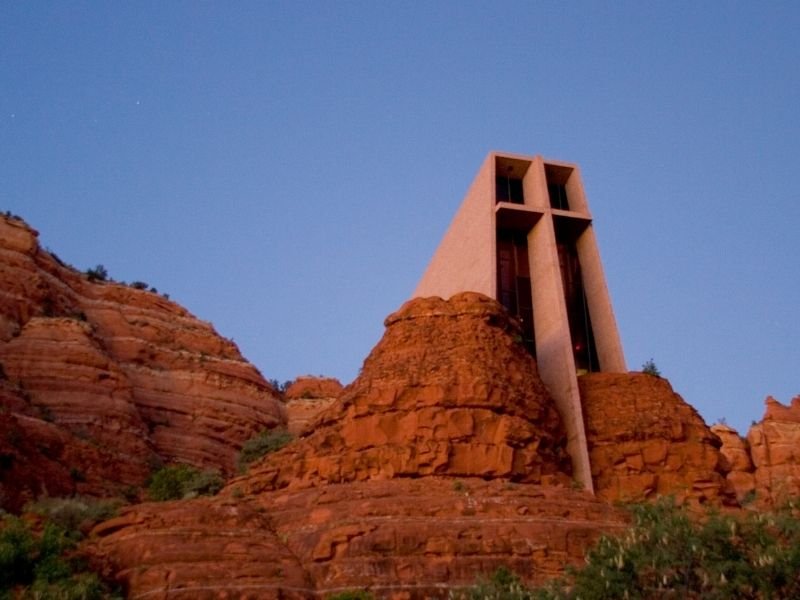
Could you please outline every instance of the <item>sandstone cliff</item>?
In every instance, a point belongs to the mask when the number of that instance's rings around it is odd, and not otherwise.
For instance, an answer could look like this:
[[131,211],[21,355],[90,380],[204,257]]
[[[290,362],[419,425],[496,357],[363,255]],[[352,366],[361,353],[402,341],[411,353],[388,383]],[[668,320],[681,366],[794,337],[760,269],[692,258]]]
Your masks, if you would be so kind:
[[16,505],[24,498],[69,487],[85,493],[107,493],[110,487],[140,486],[154,463],[176,461],[232,472],[240,445],[257,431],[285,423],[285,409],[259,372],[242,358],[236,346],[182,308],[158,294],[118,284],[90,280],[38,246],[37,232],[16,218],[0,217],[0,379],[6,379],[6,393],[0,397],[7,412],[5,438],[46,436],[49,459],[73,474],[72,478],[43,477],[41,469],[20,469],[29,460],[40,460],[23,447],[9,443],[0,472],[4,495]]
[[755,492],[755,470],[750,453],[750,447],[748,442],[740,436],[736,430],[722,423],[716,423],[710,429],[718,436],[722,443],[721,451],[723,455],[723,468],[727,472],[726,477],[737,498],[741,502],[746,503],[752,499]]
[[337,379],[322,377],[302,376],[293,381],[284,392],[284,396],[287,412],[287,428],[289,432],[295,435],[302,433],[314,424],[315,419],[341,396],[343,387]]
[[715,424],[712,429],[721,439],[728,481],[741,502],[761,508],[770,508],[783,505],[786,501],[800,497],[800,395],[787,406],[768,396],[765,402],[765,413],[761,422],[753,424],[744,438],[733,429],[724,424]]
[[720,451],[721,441],[711,431],[696,411],[673,391],[666,379],[642,373],[617,374],[594,373],[579,378],[594,485],[598,497],[613,501],[640,501],[661,495],[673,495],[681,503],[735,503],[735,499],[727,488],[725,461]]
[[779,505],[792,498],[800,497],[800,395],[791,400],[790,406],[785,406],[771,397],[766,398],[766,409],[762,421],[752,426],[747,435],[751,458],[754,466],[755,488],[756,498],[763,503],[770,505]]
[[96,562],[135,595],[159,598],[214,598],[219,597],[308,598],[366,586],[379,597],[422,598],[447,596],[447,587],[472,584],[479,573],[491,573],[500,565],[510,566],[529,582],[540,582],[581,561],[586,550],[603,532],[618,531],[626,520],[619,510],[572,486],[563,425],[527,351],[515,340],[515,326],[497,303],[477,294],[460,294],[447,301],[436,298],[412,300],[386,320],[386,334],[366,360],[361,374],[303,437],[251,467],[213,499],[134,507],[96,529],[90,550]]
[[461,477],[505,478],[532,483],[570,482],[570,462],[566,453],[564,429],[553,402],[537,374],[534,361],[510,333],[514,325],[498,303],[478,294],[462,293],[446,301],[437,298],[419,299],[409,302],[386,320],[386,333],[365,361],[361,376],[343,392],[341,399],[318,418],[316,430],[255,468],[250,486],[278,487],[427,475],[449,475]]

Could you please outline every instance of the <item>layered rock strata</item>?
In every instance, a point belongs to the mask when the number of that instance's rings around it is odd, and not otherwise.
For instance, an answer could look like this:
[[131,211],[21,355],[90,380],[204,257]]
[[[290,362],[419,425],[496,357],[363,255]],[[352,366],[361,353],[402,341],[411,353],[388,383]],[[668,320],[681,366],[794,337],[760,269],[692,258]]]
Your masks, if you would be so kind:
[[341,383],[337,379],[321,377],[303,376],[293,381],[283,393],[287,411],[287,428],[290,433],[298,435],[313,427],[317,417],[334,403],[340,396],[343,390]]
[[447,598],[449,590],[473,585],[478,575],[489,575],[502,565],[513,570],[530,583],[541,583],[563,572],[565,565],[580,565],[588,548],[603,534],[620,531],[626,524],[620,510],[598,501],[585,492],[564,488],[471,479],[463,481],[444,477],[426,477],[418,479],[375,480],[240,496],[241,484],[230,486],[217,498],[156,505],[140,505],[95,528],[91,550],[94,561],[125,588],[129,597],[164,599],[261,598],[321,598],[353,589],[368,589],[375,597],[404,599]]
[[473,584],[477,575],[508,565],[529,582],[540,582],[581,561],[588,547],[604,532],[616,531],[626,523],[621,511],[572,486],[564,429],[529,354],[515,339],[516,326],[497,303],[477,294],[460,294],[447,301],[436,298],[413,300],[387,319],[385,335],[364,363],[361,375],[300,439],[255,464],[247,474],[232,480],[216,498],[160,505],[139,505],[97,528],[89,549],[95,561],[116,577],[132,597],[175,598],[307,598],[324,596],[354,588],[369,588],[377,597],[408,598],[446,597],[450,588]]
[[[198,320],[180,306],[155,293],[115,283],[91,281],[39,247],[36,232],[20,220],[0,216],[0,374],[18,391],[24,405],[7,406],[15,420],[35,418],[59,428],[65,436],[87,442],[113,456],[112,480],[122,485],[140,485],[154,463],[176,461],[234,472],[236,455],[243,442],[260,430],[285,423],[285,408],[259,372],[243,359],[235,345],[217,334],[209,324]],[[69,466],[85,472],[89,466],[81,463]]]

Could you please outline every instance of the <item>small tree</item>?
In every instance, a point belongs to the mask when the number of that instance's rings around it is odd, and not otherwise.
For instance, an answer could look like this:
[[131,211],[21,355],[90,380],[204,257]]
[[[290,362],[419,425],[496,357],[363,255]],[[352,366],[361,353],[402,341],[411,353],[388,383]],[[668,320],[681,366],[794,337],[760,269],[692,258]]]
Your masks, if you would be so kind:
[[214,495],[223,487],[224,482],[220,474],[213,470],[200,470],[185,464],[180,464],[161,468],[152,475],[148,488],[148,494],[151,499],[157,501],[164,501],[181,499],[201,495]]
[[267,454],[278,450],[290,442],[293,438],[292,434],[281,428],[277,428],[272,430],[264,430],[244,443],[238,459],[239,470],[244,471],[251,462]]
[[92,269],[87,269],[85,273],[89,281],[97,281],[104,282],[108,280],[108,273],[106,269],[102,264],[98,264],[97,266]]
[[641,369],[643,373],[657,377],[661,377],[660,371],[654,362],[652,357],[643,364]]

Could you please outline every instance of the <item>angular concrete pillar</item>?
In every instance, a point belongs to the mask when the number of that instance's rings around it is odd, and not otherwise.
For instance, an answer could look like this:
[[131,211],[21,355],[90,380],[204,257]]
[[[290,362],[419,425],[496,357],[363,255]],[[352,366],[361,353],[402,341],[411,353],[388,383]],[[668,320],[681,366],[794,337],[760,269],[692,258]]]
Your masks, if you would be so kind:
[[[519,301],[521,289],[526,295],[529,288],[533,316],[532,349],[542,379],[557,405],[568,434],[568,447],[576,480],[589,490],[593,489],[577,376],[584,371],[626,372],[625,361],[578,167],[573,164],[546,160],[539,156],[524,156],[502,153],[489,153],[414,293],[415,297],[436,295],[446,298],[463,291],[477,291],[500,301],[522,321],[527,304]],[[498,238],[520,251],[526,247],[529,273],[498,276]],[[520,280],[525,280],[523,287],[514,288],[516,294],[500,293],[500,286],[521,286]]]

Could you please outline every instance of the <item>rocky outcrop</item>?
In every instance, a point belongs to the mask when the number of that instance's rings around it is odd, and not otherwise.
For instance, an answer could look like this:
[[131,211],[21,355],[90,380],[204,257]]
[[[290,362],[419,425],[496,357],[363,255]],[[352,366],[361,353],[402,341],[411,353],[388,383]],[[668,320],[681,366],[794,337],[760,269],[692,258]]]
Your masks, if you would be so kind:
[[287,401],[291,400],[312,399],[335,399],[339,397],[344,389],[341,383],[337,379],[328,377],[306,375],[298,377],[288,386],[283,395]]
[[771,397],[767,397],[764,417],[760,423],[753,423],[744,439],[733,429],[724,424],[715,424],[711,430],[720,437],[725,461],[724,468],[728,471],[727,479],[742,504],[754,504],[757,508],[769,509],[783,504],[788,500],[800,497],[800,395],[786,406]]
[[[234,343],[219,336],[209,324],[198,320],[180,306],[155,293],[115,283],[90,280],[38,246],[36,232],[18,219],[0,217],[0,372],[14,389],[22,390],[16,401],[5,405],[15,423],[35,418],[59,429],[66,439],[86,442],[115,458],[110,462],[119,466],[111,480],[127,485],[140,485],[155,461],[177,461],[234,472],[236,455],[243,442],[260,430],[285,423],[285,408],[259,372],[242,358]],[[91,471],[88,464],[68,464],[79,471]]]
[[360,376],[343,393],[341,399],[319,417],[314,431],[255,467],[247,485],[249,493],[288,486],[294,487],[375,479],[445,475],[457,477],[503,478],[524,483],[570,483],[570,462],[565,450],[565,432],[554,404],[538,376],[533,359],[512,335],[515,326],[497,302],[475,293],[461,293],[446,301],[436,298],[412,300],[386,319],[386,332],[365,362]]
[[771,397],[766,398],[766,410],[761,422],[752,426],[747,435],[751,458],[755,468],[755,495],[759,502],[768,505],[779,505],[790,499],[800,497],[800,396],[796,396],[787,407]]
[[463,481],[442,476],[414,479],[375,480],[242,496],[241,483],[229,486],[216,499],[136,506],[94,529],[91,550],[95,562],[128,591],[128,596],[177,599],[248,598],[321,598],[348,590],[367,588],[378,598],[448,598],[448,589],[473,585],[477,576],[491,574],[502,565],[512,569],[530,583],[540,583],[562,572],[565,565],[582,563],[586,550],[604,533],[619,531],[626,523],[620,511],[579,490],[473,479]]
[[529,582],[540,582],[581,561],[588,547],[603,533],[620,529],[626,520],[619,510],[572,486],[564,429],[529,354],[515,339],[516,326],[497,303],[477,294],[459,294],[446,302],[437,298],[413,300],[387,319],[385,335],[365,362],[360,376],[302,438],[255,464],[247,474],[232,480],[216,498],[163,505],[139,505],[97,528],[88,552],[133,595],[158,598],[277,597],[315,598],[354,588],[368,588],[379,597],[412,598],[447,597],[448,588],[474,584],[476,576],[508,565]]
[[753,499],[755,492],[755,469],[750,454],[750,447],[748,442],[740,436],[736,430],[723,423],[718,423],[711,426],[711,431],[720,438],[722,444],[721,449],[723,460],[722,470],[726,472],[726,477],[734,491],[739,502],[746,504]]
[[101,444],[85,429],[77,428],[75,433],[55,422],[55,418],[41,406],[32,405],[27,392],[3,379],[0,383],[0,404],[5,410],[0,413],[0,501],[5,510],[17,512],[28,502],[40,496],[68,496],[76,493],[92,495],[138,497],[139,491],[131,482],[141,483],[149,473],[149,465],[140,458],[121,451],[119,447],[111,443]]
[[5,380],[0,380],[0,404],[6,409],[0,413],[0,504],[6,510],[18,512],[26,502],[41,494],[66,495],[75,492],[75,484],[68,469],[59,460],[63,451],[66,436],[57,428],[41,419],[28,414],[28,406],[21,392]]
[[318,416],[333,404],[340,396],[343,390],[341,383],[337,379],[323,377],[303,376],[298,378],[290,384],[284,393],[287,413],[287,430],[294,435],[299,435],[311,427]]
[[735,502],[727,488],[720,439],[713,434],[696,411],[673,391],[667,380],[652,375],[639,373],[621,374],[597,373],[581,376],[579,380],[593,480],[597,495],[606,500],[639,501],[660,495],[673,495],[678,501],[694,504]]

